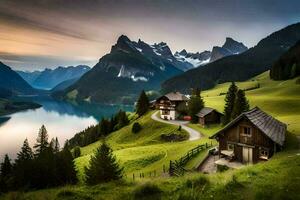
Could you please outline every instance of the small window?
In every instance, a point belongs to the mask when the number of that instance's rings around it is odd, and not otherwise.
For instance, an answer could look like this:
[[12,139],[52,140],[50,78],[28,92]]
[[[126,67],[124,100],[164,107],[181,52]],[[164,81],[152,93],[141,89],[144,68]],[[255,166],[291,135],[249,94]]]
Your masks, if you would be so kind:
[[249,127],[243,126],[241,130],[242,130],[242,134],[246,136],[251,137],[251,127]]
[[228,144],[227,146],[227,150],[232,151],[234,151],[234,144]]
[[267,159],[268,159],[269,155],[269,151],[265,149],[260,149],[260,158]]
[[162,115],[169,115],[170,113],[170,111],[168,110],[162,110]]

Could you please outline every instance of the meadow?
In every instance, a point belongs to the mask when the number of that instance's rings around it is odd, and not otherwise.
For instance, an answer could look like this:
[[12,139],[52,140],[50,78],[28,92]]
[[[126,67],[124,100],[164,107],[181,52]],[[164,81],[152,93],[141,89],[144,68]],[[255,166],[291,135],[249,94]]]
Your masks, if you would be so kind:
[[[239,170],[229,170],[224,172],[208,175],[192,171],[206,155],[206,151],[202,152],[188,163],[186,167],[189,171],[184,177],[168,177],[168,173],[163,173],[163,166],[168,167],[169,161],[177,159],[184,155],[189,150],[205,142],[216,144],[216,142],[207,138],[220,129],[220,124],[204,128],[196,124],[189,124],[189,126],[201,132],[202,138],[195,141],[165,142],[160,139],[160,135],[178,129],[176,126],[153,121],[150,117],[154,111],[140,118],[132,116],[131,124],[113,133],[107,137],[106,141],[114,150],[116,156],[124,170],[125,176],[123,180],[90,187],[83,184],[83,169],[88,163],[90,157],[102,141],[81,148],[82,156],[75,160],[78,171],[78,175],[81,181],[78,185],[30,192],[26,193],[16,192],[7,194],[0,199],[201,199],[300,199],[300,154],[299,147],[300,125],[300,84],[297,78],[285,81],[273,81],[269,79],[268,71],[245,82],[237,83],[240,88],[246,90],[246,95],[250,102],[251,107],[257,106],[288,125],[288,131],[284,150],[274,156],[268,161],[253,165],[246,166]],[[230,83],[218,84],[214,89],[201,92],[206,105],[223,111],[225,94]],[[133,121],[139,122],[143,128],[140,132],[135,134],[130,131]],[[146,178],[139,178],[139,173],[144,173]],[[140,198],[139,194],[143,194],[143,198]],[[133,174],[136,175],[133,181]],[[154,170],[156,177],[153,176]],[[152,173],[152,177],[148,175]]]

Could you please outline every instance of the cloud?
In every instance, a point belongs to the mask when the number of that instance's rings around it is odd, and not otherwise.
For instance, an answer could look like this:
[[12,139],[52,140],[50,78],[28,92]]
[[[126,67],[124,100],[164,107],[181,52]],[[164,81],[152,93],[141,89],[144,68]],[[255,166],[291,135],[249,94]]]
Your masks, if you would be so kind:
[[13,66],[12,68],[21,70],[30,71],[37,69],[51,68],[55,68],[58,66],[66,66],[83,64],[91,66],[93,66],[98,62],[92,58],[86,57],[79,57],[75,59],[73,58],[54,56],[48,55],[40,56],[42,55],[35,56],[37,55],[29,55],[15,54],[4,52],[0,52],[0,61],[8,65],[9,66]]
[[96,60],[107,53],[119,35],[124,34],[135,40],[139,38],[150,43],[164,41],[168,43],[173,51],[180,50],[184,48],[190,51],[196,51],[209,50],[214,45],[221,45],[224,41],[225,37],[230,36],[245,43],[249,46],[255,45],[259,40],[278,29],[300,20],[300,1],[291,0],[287,3],[280,0],[242,0],[214,0],[210,1],[192,0],[75,0],[0,0],[0,51],[8,53],[11,55],[2,55],[2,59],[9,61],[13,67],[26,67],[37,68],[61,63],[65,64],[79,62],[85,59],[90,60]]

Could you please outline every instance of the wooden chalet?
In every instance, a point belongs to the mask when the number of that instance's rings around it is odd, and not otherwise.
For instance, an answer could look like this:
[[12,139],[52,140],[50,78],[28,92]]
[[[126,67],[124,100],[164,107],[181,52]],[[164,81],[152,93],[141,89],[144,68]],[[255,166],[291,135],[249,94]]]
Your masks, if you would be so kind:
[[[215,138],[219,143],[219,155],[222,160],[226,160],[229,162],[235,161],[248,164],[249,163],[256,163],[262,160],[268,160],[274,153],[282,148],[284,144],[285,139],[285,135],[287,127],[284,123],[280,122],[257,107],[243,113],[231,122],[225,127],[221,130],[209,138]],[[218,161],[215,163],[218,164]]]
[[203,127],[207,125],[220,123],[222,118],[223,114],[212,108],[208,107],[203,107],[198,114],[196,114],[199,120],[199,125],[200,123]]
[[160,115],[162,119],[171,120],[176,120],[179,114],[177,110],[178,105],[179,105],[182,103],[187,104],[188,99],[189,98],[179,92],[172,92],[160,97],[156,100],[156,106],[160,111]]

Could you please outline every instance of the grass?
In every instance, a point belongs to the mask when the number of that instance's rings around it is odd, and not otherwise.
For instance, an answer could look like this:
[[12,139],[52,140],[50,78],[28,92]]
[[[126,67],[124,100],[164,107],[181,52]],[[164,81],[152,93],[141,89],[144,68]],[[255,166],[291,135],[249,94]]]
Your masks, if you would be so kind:
[[[243,90],[246,87],[251,87],[254,82],[255,84],[259,83],[261,87],[253,90],[246,91],[246,95],[249,100],[251,107],[257,106],[288,125],[288,130],[292,133],[300,135],[300,123],[298,122],[300,118],[300,85],[296,83],[297,78],[285,81],[274,81],[269,79],[269,71],[255,77],[248,81],[242,83],[237,83]],[[229,83],[219,84],[215,89],[201,92],[207,106],[215,108],[222,112],[224,105],[224,95],[220,96],[215,94],[228,91]]]
[[7,194],[0,199],[34,199],[38,200],[47,199],[90,199],[94,200],[99,199],[135,199],[138,197],[149,197],[144,199],[158,199],[148,195],[153,190],[162,200],[173,199],[177,200],[182,199],[247,199],[251,200],[258,199],[299,199],[300,195],[299,191],[300,185],[300,156],[299,151],[294,150],[292,151],[277,153],[270,161],[248,166],[238,170],[230,170],[220,173],[209,175],[205,175],[198,173],[190,173],[184,177],[176,178],[164,178],[164,177],[149,179],[144,179],[132,182],[128,180],[122,181],[112,182],[94,186],[67,186],[59,188],[41,190],[25,193],[17,192]]
[[71,91],[67,94],[67,98],[70,100],[75,100],[77,98],[78,92],[77,90],[73,90]]
[[[300,199],[300,160],[299,143],[296,137],[300,135],[300,90],[300,84],[296,84],[296,79],[285,81],[273,81],[268,78],[268,71],[248,81],[236,84],[241,88],[246,89],[253,88],[259,84],[259,88],[246,91],[247,97],[250,101],[251,107],[258,106],[278,119],[288,124],[288,130],[285,150],[274,155],[269,161],[245,167],[239,170],[230,170],[220,173],[206,175],[192,172],[183,177],[177,178],[168,178],[166,174],[162,174],[163,165],[168,166],[170,160],[178,159],[191,149],[206,142],[212,142],[208,138],[222,127],[217,125],[204,128],[196,124],[187,125],[201,132],[203,137],[199,140],[176,142],[171,143],[160,140],[160,134],[172,131],[179,127],[154,121],[150,117],[153,111],[141,118],[131,115],[131,121],[137,120],[144,128],[137,134],[131,133],[131,125],[115,132],[107,138],[107,142],[111,145],[117,158],[125,169],[126,178],[121,181],[113,182],[90,187],[81,184],[74,186],[68,186],[25,193],[8,193],[0,199],[125,199],[134,199],[144,195],[146,197],[150,190],[158,191],[160,199],[262,199]],[[217,85],[214,89],[202,92],[206,105],[222,111],[224,104],[224,95],[218,95],[227,91],[229,83]],[[97,142],[81,149],[83,156],[75,160],[82,181],[83,167],[87,165],[90,156],[101,142]],[[207,153],[201,152],[198,156],[191,160],[186,167],[192,170],[204,157]],[[149,178],[149,173],[156,170],[156,177]],[[139,179],[139,173],[144,173],[147,178]],[[135,181],[131,181],[133,173],[135,174]]]
[[[151,119],[153,112],[149,112],[148,114],[136,120],[142,126],[142,130],[136,134],[131,132],[131,128],[132,124],[115,132],[108,137],[106,141],[113,149],[115,154],[121,165],[125,170],[125,175],[131,178],[134,172],[137,176],[140,173],[144,173],[149,174],[150,172],[159,175],[163,174],[163,165],[167,169],[170,160],[174,160],[179,158],[185,154],[189,150],[200,144],[211,141],[206,137],[200,140],[195,141],[167,142],[161,140],[160,136],[164,133],[170,133],[179,128],[174,125],[158,122]],[[82,148],[81,149],[82,157],[77,158],[75,161],[79,174],[80,180],[83,180],[83,168],[87,165],[91,155],[98,146],[100,145],[101,141],[97,142]]]

